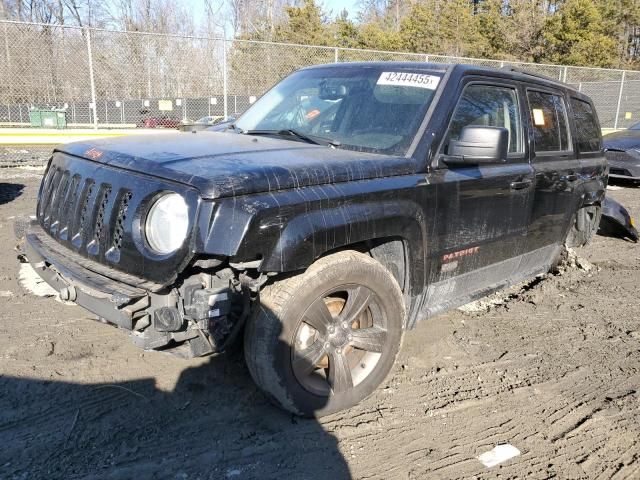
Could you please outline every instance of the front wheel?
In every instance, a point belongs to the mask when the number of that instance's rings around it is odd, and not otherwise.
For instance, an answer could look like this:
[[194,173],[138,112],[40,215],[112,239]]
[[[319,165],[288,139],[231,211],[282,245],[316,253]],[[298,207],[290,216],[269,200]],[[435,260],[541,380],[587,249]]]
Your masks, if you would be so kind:
[[245,358],[254,380],[280,406],[298,415],[318,417],[351,407],[372,393],[390,371],[399,348],[405,311],[402,293],[393,275],[372,258],[355,251],[346,251],[324,257],[316,262],[302,274],[277,281],[263,289],[260,295],[260,303],[245,330]]

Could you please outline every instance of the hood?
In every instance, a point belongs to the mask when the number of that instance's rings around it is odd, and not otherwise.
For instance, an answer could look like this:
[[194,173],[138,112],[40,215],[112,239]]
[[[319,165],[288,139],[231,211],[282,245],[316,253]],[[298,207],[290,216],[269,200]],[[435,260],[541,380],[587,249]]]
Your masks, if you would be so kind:
[[634,148],[640,149],[640,130],[625,130],[609,134],[603,137],[603,144],[605,149],[626,150]]
[[107,165],[143,173],[193,186],[206,198],[215,198],[286,189],[415,173],[416,161],[409,158],[358,152],[276,138],[217,132],[200,131],[145,135],[137,135],[73,143],[60,146],[56,150]]

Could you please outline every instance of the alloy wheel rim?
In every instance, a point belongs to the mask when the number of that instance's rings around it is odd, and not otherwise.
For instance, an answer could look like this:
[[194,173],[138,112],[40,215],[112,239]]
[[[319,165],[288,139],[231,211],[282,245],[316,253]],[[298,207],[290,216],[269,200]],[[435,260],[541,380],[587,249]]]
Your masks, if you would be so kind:
[[321,396],[343,393],[359,385],[375,369],[385,349],[387,341],[387,323],[385,314],[375,293],[363,285],[351,284],[335,288],[317,297],[306,310],[294,334],[294,347],[291,353],[291,364],[294,375],[303,388],[311,393]]

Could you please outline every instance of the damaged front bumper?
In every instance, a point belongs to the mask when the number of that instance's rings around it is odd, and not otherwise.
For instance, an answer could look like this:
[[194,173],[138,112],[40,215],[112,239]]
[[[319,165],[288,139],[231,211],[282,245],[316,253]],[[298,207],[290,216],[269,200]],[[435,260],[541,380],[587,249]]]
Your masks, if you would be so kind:
[[[171,352],[184,357],[192,357],[218,352],[217,347],[207,329],[209,325],[187,318],[178,307],[180,298],[174,290],[115,270],[87,259],[59,244],[47,234],[36,221],[31,221],[24,232],[24,255],[39,276],[58,292],[61,299],[73,302],[96,315],[100,320],[108,322],[128,331],[134,344],[146,350],[180,345],[186,348],[176,348]],[[167,329],[167,316],[174,318],[174,328]]]
[[133,330],[135,326],[149,325],[149,314],[144,311],[151,304],[148,291],[119,282],[99,273],[89,270],[86,266],[87,261],[70,252],[65,252],[34,221],[25,234],[25,253],[29,262],[37,273],[52,287],[58,292],[62,300],[74,302],[107,321],[128,330]]

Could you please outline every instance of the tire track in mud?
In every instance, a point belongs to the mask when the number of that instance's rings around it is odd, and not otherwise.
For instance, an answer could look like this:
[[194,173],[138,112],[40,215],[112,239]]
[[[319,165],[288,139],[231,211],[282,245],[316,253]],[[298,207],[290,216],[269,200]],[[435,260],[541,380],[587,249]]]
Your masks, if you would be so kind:
[[[583,340],[575,321],[581,318],[574,314],[557,316],[558,305],[550,305],[545,312],[536,312],[536,305],[517,305],[515,315],[487,315],[478,317],[487,333],[470,332],[467,336],[482,344],[482,337],[508,339],[485,349],[461,349],[471,355],[496,360],[455,367],[451,372],[414,375],[414,371],[398,370],[388,384],[403,395],[390,400],[396,423],[383,423],[383,427],[367,432],[352,427],[347,429],[348,417],[336,418],[338,436],[351,443],[374,444],[372,449],[377,452],[374,462],[358,463],[358,469],[367,478],[404,478],[408,475],[450,478],[491,475],[473,458],[497,443],[508,441],[520,448],[523,454],[500,469],[500,474],[539,478],[557,475],[579,478],[590,478],[598,474],[625,476],[632,475],[636,468],[640,450],[636,437],[640,427],[637,407],[622,407],[612,413],[609,406],[623,398],[637,398],[639,346],[637,339],[628,336],[629,327],[613,322],[596,322],[596,330],[603,339],[618,338],[616,349],[603,350],[601,342],[593,339]],[[423,452],[422,467],[401,467],[385,471],[385,467],[404,451],[409,455],[414,451]],[[506,336],[505,332],[514,329],[519,312],[543,321],[520,329],[521,336]],[[383,430],[399,447],[386,455],[383,446],[389,440],[378,438]],[[416,405],[430,405],[426,418]],[[473,418],[471,422],[458,423],[458,417]],[[577,300],[582,296],[582,285],[578,284]],[[457,341],[465,342],[465,337],[453,334]],[[611,461],[621,457],[622,467]],[[619,456],[622,447],[626,447],[626,456]],[[447,451],[433,445],[449,445]],[[536,334],[537,342],[526,342]],[[434,430],[438,435],[423,435]],[[464,318],[466,324],[475,322]],[[575,338],[579,345],[571,345]]]

